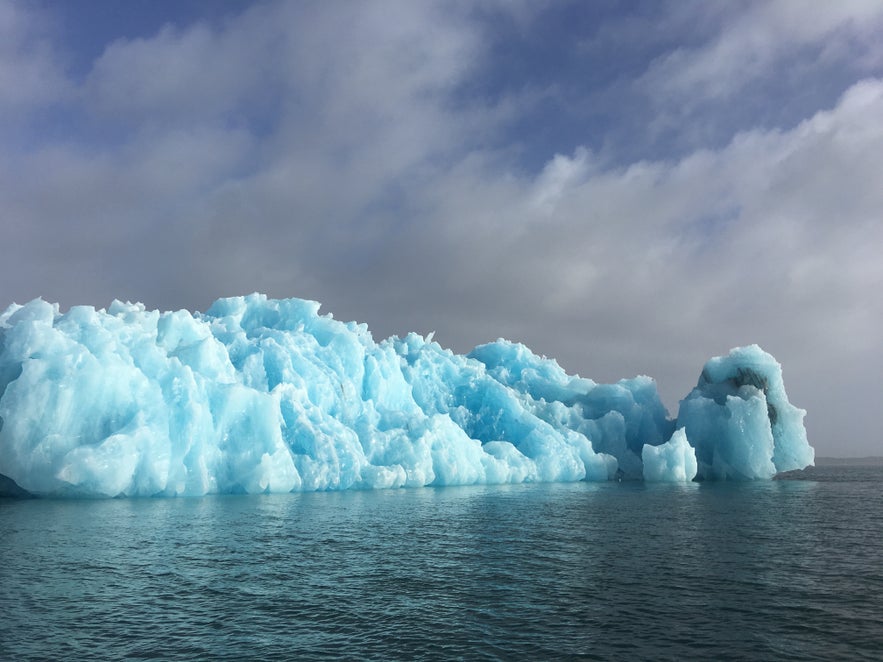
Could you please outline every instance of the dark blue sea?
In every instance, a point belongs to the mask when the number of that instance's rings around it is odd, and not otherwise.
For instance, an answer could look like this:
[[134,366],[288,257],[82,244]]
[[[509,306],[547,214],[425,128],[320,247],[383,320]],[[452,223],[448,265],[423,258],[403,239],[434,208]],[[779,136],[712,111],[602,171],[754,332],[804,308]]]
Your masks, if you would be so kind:
[[733,484],[647,485],[639,483],[558,484],[166,499],[72,500],[0,500],[0,658],[7,660],[130,659],[501,659],[684,659],[805,660],[883,659],[883,466],[823,466],[769,482]]

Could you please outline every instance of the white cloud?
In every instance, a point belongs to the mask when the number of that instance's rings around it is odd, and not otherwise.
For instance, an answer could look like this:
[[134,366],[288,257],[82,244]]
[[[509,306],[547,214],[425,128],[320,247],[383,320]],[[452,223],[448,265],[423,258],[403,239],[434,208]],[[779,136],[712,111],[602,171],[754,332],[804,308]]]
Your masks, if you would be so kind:
[[559,154],[549,161],[535,183],[534,201],[536,206],[547,213],[553,212],[557,202],[566,189],[583,182],[587,174],[589,153],[584,147],[578,147],[572,158]]
[[809,4],[800,0],[774,0],[767,2],[751,2],[739,6],[740,11],[724,13],[719,35],[710,41],[694,48],[681,48],[663,56],[648,70],[644,81],[654,98],[667,104],[692,104],[707,100],[730,101],[750,82],[769,75],[779,63],[807,49],[813,49],[800,57],[828,59],[849,59],[861,67],[879,66],[883,60],[883,46],[878,37],[883,26],[883,6],[875,0],[849,0]]

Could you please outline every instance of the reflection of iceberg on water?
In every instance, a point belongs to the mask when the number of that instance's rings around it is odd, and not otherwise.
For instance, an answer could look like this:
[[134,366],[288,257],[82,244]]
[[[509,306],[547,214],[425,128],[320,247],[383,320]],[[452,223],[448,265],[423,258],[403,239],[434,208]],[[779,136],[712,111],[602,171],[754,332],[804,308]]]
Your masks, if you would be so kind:
[[677,420],[670,420],[652,379],[643,376],[606,385],[566,374],[555,361],[533,355],[525,346],[499,340],[461,357],[416,334],[375,342],[365,325],[340,322],[318,313],[319,303],[295,299],[272,300],[258,294],[219,300],[205,313],[148,311],[140,304],[114,302],[106,311],[78,306],[61,315],[58,306],[39,300],[6,309],[0,319],[0,473],[34,495],[178,495],[545,481],[605,481],[615,477],[661,481],[771,478],[776,472],[805,467],[814,461],[802,422],[804,413],[786,400],[779,363],[754,345],[708,361],[697,386],[682,402]]

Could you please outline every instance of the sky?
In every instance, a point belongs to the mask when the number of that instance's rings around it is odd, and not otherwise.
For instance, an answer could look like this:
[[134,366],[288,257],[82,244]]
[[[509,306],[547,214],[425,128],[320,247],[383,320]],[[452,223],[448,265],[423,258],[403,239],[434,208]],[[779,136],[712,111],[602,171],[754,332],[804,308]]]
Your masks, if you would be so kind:
[[807,410],[807,433],[819,456],[883,455],[877,416],[883,391],[883,8],[879,0],[729,2],[581,0],[309,2],[156,0],[0,1],[0,309],[38,297],[61,304],[106,307],[115,299],[144,302],[149,308],[206,310],[215,298],[254,292],[318,300],[337,319],[367,322],[376,338],[434,331],[437,342],[460,353],[503,336],[557,360],[565,370],[603,383],[642,374],[653,376],[673,416],[709,357],[756,342],[781,361],[790,401]]

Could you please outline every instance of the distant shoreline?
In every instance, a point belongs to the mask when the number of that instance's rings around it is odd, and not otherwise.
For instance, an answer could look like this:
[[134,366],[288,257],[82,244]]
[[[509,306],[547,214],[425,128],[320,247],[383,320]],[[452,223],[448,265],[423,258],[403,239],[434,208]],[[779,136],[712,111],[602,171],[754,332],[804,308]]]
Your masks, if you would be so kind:
[[852,466],[856,465],[869,466],[879,466],[883,465],[883,456],[868,456],[864,457],[845,458],[829,457],[815,457],[815,466],[844,466],[848,465]]

